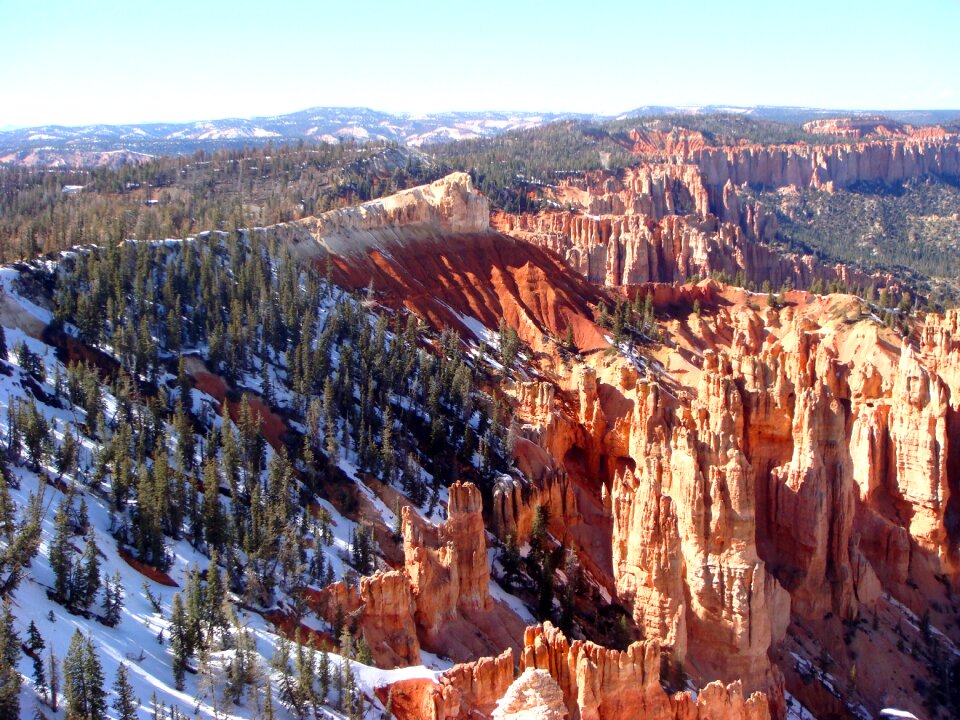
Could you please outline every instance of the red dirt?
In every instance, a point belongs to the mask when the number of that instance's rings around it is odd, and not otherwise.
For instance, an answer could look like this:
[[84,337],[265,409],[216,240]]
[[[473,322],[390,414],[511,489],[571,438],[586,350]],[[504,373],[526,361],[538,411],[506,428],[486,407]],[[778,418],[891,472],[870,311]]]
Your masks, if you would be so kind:
[[331,651],[337,649],[337,644],[332,636],[327,633],[314,629],[296,621],[294,616],[281,610],[273,610],[263,613],[263,617],[272,624],[289,640],[296,641],[298,629],[302,644],[312,645],[316,650]]
[[576,344],[585,351],[607,347],[601,330],[593,324],[591,306],[601,299],[601,294],[584,280],[570,273],[559,257],[541,248],[494,232],[487,233],[442,235],[405,244],[391,244],[388,254],[374,248],[367,256],[369,262],[337,262],[338,281],[353,289],[365,289],[372,280],[375,291],[389,304],[401,305],[425,318],[435,327],[451,326],[467,337],[473,334],[455,313],[476,318],[488,328],[495,329],[501,317],[518,331],[525,341],[536,347],[545,331],[562,338],[569,324],[573,326]]
[[136,559],[122,547],[118,549],[120,557],[129,565],[148,578],[159,584],[169,587],[179,587],[179,585],[167,574],[154,567]]
[[[242,398],[246,399],[256,417],[260,419],[263,436],[276,451],[285,448],[283,437],[287,430],[286,422],[271,410],[258,396],[248,393],[243,393]],[[204,371],[194,372],[193,376],[197,389],[213,397],[220,405],[218,411],[222,412],[222,404],[226,399],[231,419],[236,422],[239,418],[242,400],[238,401],[230,400],[228,396],[228,388],[224,379],[214,374]]]

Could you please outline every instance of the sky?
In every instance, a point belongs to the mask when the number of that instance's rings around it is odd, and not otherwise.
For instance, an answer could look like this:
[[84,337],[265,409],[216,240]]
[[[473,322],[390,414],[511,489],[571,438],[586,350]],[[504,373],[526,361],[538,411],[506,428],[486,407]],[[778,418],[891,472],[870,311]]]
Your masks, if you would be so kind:
[[193,120],[280,114],[317,106],[364,106],[383,111],[519,110],[615,114],[644,105],[783,105],[851,109],[960,109],[960,0],[916,0],[912,3],[850,0],[807,0],[802,3],[745,0],[741,2],[579,0],[369,1],[204,0],[152,2],[97,0],[0,0],[5,62],[0,63],[0,127]]

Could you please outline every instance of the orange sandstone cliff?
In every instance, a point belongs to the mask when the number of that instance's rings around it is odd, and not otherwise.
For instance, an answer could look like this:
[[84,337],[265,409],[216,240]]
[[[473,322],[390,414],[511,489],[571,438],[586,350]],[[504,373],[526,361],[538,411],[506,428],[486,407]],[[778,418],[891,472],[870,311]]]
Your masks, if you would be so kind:
[[[352,614],[385,664],[415,664],[420,648],[463,662],[436,681],[405,681],[389,690],[397,717],[449,718],[523,713],[521,689],[555,714],[553,685],[533,674],[497,708],[514,682],[514,669],[546,671],[560,689],[569,718],[664,717],[782,717],[798,699],[819,717],[867,716],[890,704],[927,716],[918,684],[939,683],[937,659],[958,652],[958,479],[960,475],[960,314],[930,315],[905,337],[881,326],[855,296],[789,292],[782,308],[770,306],[766,297],[707,281],[694,285],[648,284],[663,341],[645,343],[631,357],[611,350],[592,318],[596,303],[609,296],[591,284],[616,286],[693,276],[718,267],[744,269],[758,281],[852,275],[798,258],[781,258],[755,242],[763,228],[746,229],[727,182],[818,183],[891,178],[922,171],[950,172],[957,148],[943,140],[907,140],[826,148],[689,150],[685,167],[639,168],[618,180],[598,174],[561,190],[584,211],[494,218],[496,230],[479,229],[469,179],[462,176],[425,195],[433,209],[394,204],[353,219],[331,218],[278,231],[308,257],[354,253],[351,263],[338,263],[345,283],[364,288],[371,279],[384,301],[405,305],[438,325],[460,326],[471,339],[477,322],[492,330],[503,317],[533,349],[532,371],[503,383],[516,417],[515,469],[483,494],[471,484],[451,486],[447,520],[436,528],[406,509],[403,515],[404,570],[375,576],[357,589],[327,589]],[[633,644],[621,651],[565,637],[548,625],[522,633],[520,620],[490,597],[486,532],[526,542],[537,505],[548,509],[550,535],[576,554],[589,582],[582,603],[622,608]],[[700,689],[697,695],[670,695],[661,682],[683,676]],[[571,327],[579,354],[559,357],[556,339]],[[344,238],[362,232],[360,252]]]

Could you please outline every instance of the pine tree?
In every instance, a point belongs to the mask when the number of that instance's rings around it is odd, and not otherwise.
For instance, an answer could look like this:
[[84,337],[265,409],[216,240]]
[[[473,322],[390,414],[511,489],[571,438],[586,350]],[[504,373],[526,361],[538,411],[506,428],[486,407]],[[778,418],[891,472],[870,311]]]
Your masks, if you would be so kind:
[[28,630],[28,638],[27,645],[33,654],[32,658],[33,666],[34,683],[37,691],[46,703],[48,687],[42,651],[46,648],[46,644],[39,632],[34,622],[31,620]]
[[74,632],[64,664],[64,688],[66,700],[66,720],[104,720],[106,716],[106,695],[102,670],[91,640],[78,630]]
[[299,715],[301,710],[297,706],[297,697],[290,657],[290,642],[281,635],[278,639],[270,664],[271,668],[279,674],[280,701],[285,705],[295,709]]
[[58,507],[54,522],[54,537],[50,546],[50,565],[55,575],[54,594],[57,601],[63,604],[68,602],[72,593],[73,574],[72,549],[70,544],[71,534],[69,520],[67,500],[62,500]]
[[546,509],[541,505],[536,505],[534,516],[531,527],[529,542],[531,550],[531,554],[538,555],[542,550],[546,538],[548,517]]
[[366,641],[364,636],[361,634],[356,642],[357,650],[356,656],[359,663],[368,666],[372,665],[372,652],[370,647]]
[[315,657],[312,647],[308,648],[303,644],[298,628],[295,640],[296,652],[294,661],[295,681],[295,692],[298,699],[297,705],[305,708],[313,705],[315,701],[314,681],[315,677]]
[[268,363],[264,360],[261,365],[261,394],[264,402],[268,405],[273,405],[275,402],[273,391],[273,387]]
[[94,532],[92,528],[88,534],[84,551],[80,561],[75,570],[74,588],[75,604],[85,610],[90,607],[101,587],[99,550],[97,546]]
[[117,625],[120,621],[123,607],[123,591],[122,582],[119,570],[116,570],[112,578],[107,580],[105,584],[105,601],[104,605],[105,613],[105,623],[112,627]]
[[58,473],[61,477],[68,472],[72,473],[76,461],[77,447],[73,434],[68,430],[64,434],[64,438],[56,453],[55,462]]
[[137,720],[137,710],[140,704],[140,700],[135,695],[132,687],[129,681],[127,667],[125,663],[121,663],[118,669],[114,685],[114,689],[116,696],[113,702],[113,707],[117,712],[117,720]]
[[381,458],[383,470],[383,481],[389,484],[393,482],[394,476],[395,461],[393,439],[393,411],[388,397],[383,413],[383,427],[381,433]]
[[173,598],[170,629],[170,640],[173,657],[172,666],[176,690],[183,690],[184,684],[184,675],[188,657],[192,654],[186,628],[186,618],[180,594],[176,593]]
[[17,664],[20,654],[20,640],[13,626],[13,616],[11,611],[9,598],[4,599],[2,615],[0,619],[0,720],[19,720],[20,704],[19,695],[22,683],[22,677],[17,669]]
[[321,651],[319,659],[318,678],[320,688],[319,701],[325,704],[329,692],[331,679],[331,668],[329,656],[325,651]]
[[500,351],[504,374],[507,374],[515,361],[519,350],[520,341],[516,330],[511,326],[509,326],[501,319],[499,330]]
[[224,610],[224,604],[227,600],[227,595],[219,565],[219,559],[215,551],[211,557],[211,561],[207,571],[207,585],[204,595],[205,604],[204,613],[207,629],[208,637],[213,637],[216,631],[225,632],[230,626]]
[[275,720],[275,712],[273,704],[272,689],[272,685],[269,673],[264,680],[264,703],[263,716],[264,720]]
[[39,550],[41,538],[41,525],[45,512],[45,507],[43,502],[45,485],[41,484],[39,493],[29,495],[24,507],[20,511],[20,520],[15,519],[16,506],[9,494],[6,475],[6,468],[2,460],[2,450],[0,450],[0,597],[8,597],[16,590],[24,576],[24,572]]
[[217,465],[214,460],[209,460],[205,463],[203,478],[204,486],[202,512],[204,538],[211,550],[223,550],[224,536],[224,522],[219,493],[219,475]]
[[512,534],[508,534],[505,540],[498,558],[503,572],[503,580],[508,590],[513,588],[519,576],[521,557],[515,540]]
[[60,674],[59,661],[51,648],[48,655],[47,670],[47,675],[50,693],[50,707],[55,714],[58,709],[58,695],[60,687]]

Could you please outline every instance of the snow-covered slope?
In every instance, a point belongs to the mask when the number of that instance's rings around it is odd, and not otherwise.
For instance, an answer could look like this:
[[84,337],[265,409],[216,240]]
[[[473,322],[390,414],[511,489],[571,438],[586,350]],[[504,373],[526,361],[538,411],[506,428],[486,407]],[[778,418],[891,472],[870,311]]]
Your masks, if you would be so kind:
[[[294,595],[297,583],[280,580],[268,606],[249,599],[239,588],[229,592],[231,621],[228,631],[209,635],[209,657],[200,652],[190,660],[182,689],[177,689],[172,666],[174,656],[172,619],[175,595],[187,596],[195,567],[209,580],[211,547],[187,530],[163,537],[169,568],[154,571],[132,558],[137,554],[125,525],[138,516],[131,504],[115,502],[116,458],[106,459],[105,451],[117,437],[119,418],[129,412],[147,419],[157,400],[115,394],[116,385],[101,379],[102,421],[90,415],[75,400],[65,347],[76,348],[81,331],[68,321],[57,336],[52,329],[58,327],[44,283],[64,269],[52,260],[29,268],[0,268],[0,324],[4,327],[8,351],[0,360],[0,418],[18,417],[17,410],[34,409],[47,429],[41,460],[34,464],[15,439],[11,422],[0,423],[0,452],[9,457],[7,485],[19,517],[24,516],[32,495],[42,497],[44,512],[39,550],[11,598],[15,629],[24,642],[32,621],[47,645],[42,658],[52,651],[62,664],[76,629],[92,639],[109,690],[120,664],[125,664],[140,705],[139,718],[152,718],[153,699],[190,717],[264,718],[268,692],[278,719],[297,716],[284,699],[284,677],[271,660],[283,644],[268,616],[289,615],[297,604]],[[70,537],[75,562],[91,536],[99,549],[102,578],[119,577],[125,600],[119,622],[113,628],[103,621],[105,594],[102,589],[87,612],[56,602],[52,556],[56,542],[55,513],[62,503],[68,503],[74,516],[84,503],[91,532]],[[356,576],[351,564],[358,524],[326,499],[312,497],[313,519],[294,517],[305,565],[327,567],[327,579]],[[386,671],[354,660],[346,663],[356,681],[356,702],[349,708],[334,680],[317,717],[380,717],[382,708],[372,688],[404,678],[433,678],[450,663],[425,654],[426,665]],[[263,393],[294,430],[305,430],[285,355],[264,354],[272,360],[252,359],[254,371],[235,379],[235,386],[252,395]],[[156,385],[170,389],[169,401],[180,399],[194,412],[193,436],[198,463],[210,428],[224,431],[215,390],[197,380],[187,398],[171,371],[176,356],[161,347]],[[392,510],[361,482],[360,460],[349,444],[336,452],[342,479],[356,483],[381,524],[390,527],[397,521]],[[21,717],[63,717],[63,681],[58,713],[32,683],[33,659],[23,652],[18,667],[25,680],[21,693]],[[378,320],[340,290],[323,288],[316,322],[323,328],[348,303],[371,330]],[[228,698],[227,688],[238,665],[238,648],[247,642],[252,647],[255,667],[237,698]],[[161,451],[173,464],[180,438],[174,419],[160,408],[159,437],[167,439]],[[185,243],[155,243],[157,266],[178,262]],[[211,351],[204,341],[182,348],[198,373],[207,370],[204,360]],[[307,610],[300,620],[302,627],[336,635],[334,629]],[[103,342],[99,356],[104,368],[112,361],[123,364],[123,353]],[[438,489],[423,516],[438,522],[443,516],[437,512],[444,494]],[[61,451],[69,437],[77,441],[76,458],[62,467]],[[245,551],[235,547],[232,561],[221,555],[221,572],[246,559]],[[218,500],[224,513],[232,512],[232,495],[222,486]],[[335,679],[345,661],[333,649],[328,654]],[[264,479],[279,451],[267,443]],[[317,512],[329,518],[329,538],[324,538]],[[330,350],[333,368],[341,364],[339,345]],[[217,238],[194,242],[208,242],[215,258],[221,250]],[[63,253],[61,262],[77,262],[79,253]],[[140,481],[156,468],[156,452],[150,470],[145,464]],[[399,399],[403,406],[422,414],[408,399]]]

